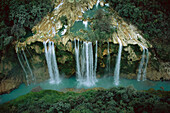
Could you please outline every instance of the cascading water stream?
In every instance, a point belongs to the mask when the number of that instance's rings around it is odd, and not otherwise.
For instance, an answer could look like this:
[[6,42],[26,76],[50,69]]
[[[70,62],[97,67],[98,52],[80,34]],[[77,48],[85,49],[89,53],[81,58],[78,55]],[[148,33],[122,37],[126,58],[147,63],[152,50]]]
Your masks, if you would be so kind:
[[32,80],[35,84],[36,80],[34,76],[31,68],[27,58],[23,48],[22,49],[23,53],[26,63],[31,75]]
[[118,54],[117,58],[116,63],[114,74],[114,81],[115,85],[119,85],[119,77],[120,69],[121,57],[122,49],[122,45],[121,40],[117,37],[118,38],[119,46]]
[[[80,57],[81,59],[77,58],[79,57],[79,39],[78,41],[78,45],[77,47],[76,40],[74,40],[75,42],[75,50],[76,62],[77,76],[77,80],[81,86],[82,85],[89,87],[95,85],[96,80],[97,81],[96,77],[97,63],[97,40],[96,43],[96,49],[95,60],[95,64],[93,61],[93,51],[92,42],[83,42],[82,48],[81,49],[81,53]],[[94,67],[93,65],[94,63]]]
[[49,40],[49,47],[47,51],[47,44],[46,46],[47,42],[43,42],[45,50],[45,54],[48,68],[48,70],[50,77],[50,83],[54,83],[55,81],[54,80],[54,76],[52,71],[51,58],[51,43]]
[[78,44],[76,44],[76,39],[74,39],[75,46],[75,50],[76,64],[76,71],[77,79],[78,81],[82,81],[82,78],[80,70],[79,56],[79,38],[78,40]]
[[45,43],[45,41],[43,42],[45,50],[45,55],[47,63],[49,75],[50,75],[50,83],[53,84],[59,84],[61,81],[58,68],[56,60],[55,53],[54,42],[49,41],[48,46],[48,51],[47,49],[47,45],[48,39]]
[[18,47],[17,50],[17,56],[20,64],[26,76],[27,85],[29,85],[28,76],[27,72],[21,60],[18,52]]
[[108,44],[107,52],[108,52],[107,58],[106,69],[107,73],[110,73],[110,56],[109,45],[109,41]]
[[52,58],[53,67],[52,65],[54,74],[56,84],[59,84],[61,81],[59,75],[60,75],[59,72],[57,63],[55,53],[54,42],[52,42],[52,52],[53,58],[52,56],[53,60]]
[[146,60],[144,69],[143,74],[143,81],[147,80],[146,79],[146,76],[147,66],[149,59],[149,53],[147,47],[146,49]]
[[63,0],[62,0],[60,4],[56,7],[55,6],[54,10],[58,10],[60,7],[61,6],[63,5]]
[[94,78],[95,76],[94,80],[95,78],[97,82],[96,76],[97,66],[97,53],[98,45],[98,41],[96,39],[96,47],[95,58],[95,62],[94,73]]
[[87,42],[86,45],[86,81],[85,82],[86,86],[93,86],[95,83],[93,72],[93,53],[92,46],[92,42]]
[[32,56],[30,52],[29,51],[25,45],[25,48],[31,58],[32,58]]
[[97,9],[100,2],[100,0],[97,0],[97,1],[96,5]]
[[85,50],[86,47],[84,46],[86,46],[85,43],[84,41],[82,45],[81,56],[81,73],[82,77],[81,75],[81,80],[82,82],[84,77],[82,76],[86,74],[85,69],[86,71],[85,67],[86,69],[86,60],[85,53],[86,55]]
[[140,44],[142,46],[143,52],[141,60],[139,65],[139,69],[137,77],[137,81],[141,81],[140,80],[142,73],[144,63],[145,55],[145,47],[144,46]]
[[87,30],[88,25],[88,21],[86,20],[87,21],[83,21],[84,26],[85,24],[85,29]]
[[[140,81],[142,75],[142,80],[145,81],[146,79],[146,74],[147,66],[149,58],[149,53],[147,48],[140,44],[142,46],[143,50],[142,58],[139,65],[139,69],[137,77],[137,81]],[[146,57],[145,55],[146,53]],[[145,61],[145,59],[146,59],[146,60]]]

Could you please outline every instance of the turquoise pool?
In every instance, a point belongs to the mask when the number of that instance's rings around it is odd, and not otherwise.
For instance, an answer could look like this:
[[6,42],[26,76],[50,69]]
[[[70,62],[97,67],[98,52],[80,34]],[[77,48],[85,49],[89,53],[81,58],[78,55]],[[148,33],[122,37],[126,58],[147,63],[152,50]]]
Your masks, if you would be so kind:
[[[75,77],[71,77],[73,78],[66,79],[66,78],[61,80],[63,81],[59,84],[58,85],[54,84],[50,84],[48,80],[40,83],[38,84],[32,84],[28,86],[24,85],[26,84],[21,84],[18,88],[12,91],[11,93],[7,94],[0,95],[0,104],[7,102],[16,98],[22,95],[24,95],[28,93],[34,88],[38,86],[40,86],[43,90],[48,89],[60,91],[63,89],[68,88],[74,88],[78,89],[85,88],[85,89],[90,88],[99,87],[108,88],[106,89],[113,87],[119,87],[117,86],[115,86],[113,82],[113,77],[106,77],[98,79],[98,81],[95,86],[89,87],[83,86],[81,85],[77,82]],[[141,81],[125,79],[122,78],[121,77],[119,86],[124,86],[125,87],[131,85],[138,90],[147,90],[151,88],[154,88],[156,90],[161,90],[160,86],[161,87],[163,87],[165,91],[170,91],[170,81],[162,81],[164,82],[158,81],[151,81],[147,80],[145,81]]]

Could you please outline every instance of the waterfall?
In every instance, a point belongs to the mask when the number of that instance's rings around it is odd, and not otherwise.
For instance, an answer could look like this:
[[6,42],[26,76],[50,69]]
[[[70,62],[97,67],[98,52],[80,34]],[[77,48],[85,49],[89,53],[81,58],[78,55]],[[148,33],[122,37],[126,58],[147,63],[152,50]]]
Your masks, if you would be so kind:
[[83,9],[81,7],[81,12],[84,13],[85,13]]
[[36,81],[31,68],[30,66],[27,58],[23,48],[22,47],[23,54],[26,61],[27,66],[31,74],[32,81],[35,82]]
[[141,81],[140,80],[142,73],[144,63],[145,55],[145,47],[144,46],[140,44],[142,46],[143,50],[143,52],[141,60],[139,65],[139,69],[137,77],[137,81]]
[[87,21],[83,21],[84,26],[85,24],[85,29],[87,30],[88,25],[88,21],[86,20]]
[[61,35],[65,35],[66,31],[67,33],[67,27],[69,26],[65,25],[64,24],[64,29],[61,33]]
[[86,45],[86,78],[85,82],[86,86],[91,86],[95,84],[94,78],[93,75],[93,53],[92,46],[92,42],[87,42]]
[[26,50],[31,58],[32,58],[32,56],[28,49],[27,48],[26,46],[25,48]]
[[109,3],[106,3],[105,6],[109,7],[110,6]]
[[100,2],[100,0],[97,0],[97,1],[96,5],[97,9]]
[[108,44],[107,52],[108,52],[107,58],[106,69],[107,73],[110,73],[110,56],[109,45],[109,41]]
[[52,55],[53,55],[52,59],[53,57],[52,62],[53,66],[52,67],[54,74],[56,84],[59,84],[61,81],[59,75],[59,71],[56,59],[55,51],[54,42],[52,42]]
[[[22,47],[22,52],[20,52],[19,51],[17,46],[16,51],[17,49],[17,54],[18,60],[25,74],[26,78],[27,85],[28,85],[33,82],[34,84],[36,81],[36,80],[34,76],[31,68],[26,55],[23,48]],[[26,67],[25,69],[24,63],[26,63]],[[29,71],[30,72],[27,72],[27,68]],[[21,55],[19,54],[21,53]]]
[[56,7],[55,6],[54,10],[58,10],[60,7],[61,6],[63,5],[63,0],[62,0],[60,4]]
[[115,85],[119,85],[119,77],[120,69],[121,57],[122,49],[122,45],[121,40],[117,37],[118,38],[119,46],[118,55],[116,61],[115,69],[114,74],[114,81]]
[[[95,64],[94,73],[94,77],[96,77],[97,66],[97,53],[98,45],[98,41],[96,39],[96,46],[95,59]],[[94,79],[98,80],[96,78]]]
[[147,66],[149,58],[149,53],[147,47],[146,49],[146,60],[144,69],[143,74],[143,81],[147,80],[146,79],[146,74]]
[[47,49],[47,45],[48,39],[45,43],[45,41],[43,42],[45,50],[45,55],[47,63],[49,75],[50,75],[50,83],[53,84],[59,84],[61,81],[59,76],[59,72],[56,60],[55,53],[54,42],[49,41],[48,46],[48,51]]
[[95,64],[94,64],[95,66],[93,67],[93,51],[92,42],[83,42],[81,50],[80,60],[79,57],[79,41],[78,39],[78,44],[76,44],[76,40],[74,40],[75,44],[75,48],[76,64],[76,68],[77,72],[76,73],[77,77],[77,81],[78,81],[80,85],[84,85],[89,87],[95,85],[96,80],[97,81],[96,77],[97,63],[97,40],[96,43],[96,47],[95,60]]
[[17,56],[20,64],[26,76],[27,85],[29,85],[28,76],[27,72],[20,58],[18,51],[17,52]]
[[76,39],[74,39],[75,46],[75,50],[76,64],[76,74],[79,82],[80,80],[81,82],[82,77],[81,76],[80,69],[79,56],[79,38],[78,40],[78,44],[76,44]]
[[[141,60],[139,66],[139,68],[137,76],[137,81],[140,81],[142,75],[143,81],[147,80],[146,79],[146,71],[149,58],[149,56],[148,49],[142,45],[140,44],[142,47],[143,48],[143,52]],[[145,54],[146,52],[146,57],[145,59]],[[146,61],[144,60],[146,59]],[[145,50],[146,50],[147,51],[145,51]],[[145,65],[144,66],[144,64],[145,64]]]

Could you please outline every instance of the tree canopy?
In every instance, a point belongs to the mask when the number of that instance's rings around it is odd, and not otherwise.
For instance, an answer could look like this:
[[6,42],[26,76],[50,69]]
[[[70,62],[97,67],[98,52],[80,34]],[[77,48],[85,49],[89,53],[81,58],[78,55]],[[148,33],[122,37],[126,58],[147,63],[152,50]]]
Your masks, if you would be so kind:
[[47,13],[53,10],[53,4],[52,0],[1,0],[0,3],[0,13],[1,17],[0,18],[1,22],[0,23],[0,49],[2,49],[12,41],[14,40],[18,40],[25,36],[27,33],[31,31],[32,27],[38,23]]

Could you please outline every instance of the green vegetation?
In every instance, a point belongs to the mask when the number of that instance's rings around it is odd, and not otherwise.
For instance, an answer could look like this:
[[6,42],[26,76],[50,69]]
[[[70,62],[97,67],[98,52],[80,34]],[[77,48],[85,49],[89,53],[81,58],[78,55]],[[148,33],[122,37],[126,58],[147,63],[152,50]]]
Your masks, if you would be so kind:
[[63,25],[67,25],[67,23],[68,21],[66,16],[62,16],[61,18],[60,16],[60,20]]
[[[101,41],[106,40],[112,36],[110,35],[114,34],[112,33],[117,31],[117,29],[115,25],[114,27],[111,23],[111,18],[110,14],[111,15],[109,12],[105,11],[104,11],[101,9],[100,9],[96,11],[96,13],[93,18],[91,24],[91,29],[93,30],[90,30],[84,31],[83,35],[82,33],[78,33],[80,37],[83,37],[83,39],[91,41],[97,41],[95,40]],[[80,36],[81,35],[83,36]]]
[[89,33],[89,38],[93,38],[95,34],[95,40],[103,40],[107,39],[111,37],[111,34],[116,31],[116,27],[113,27],[112,23],[111,25],[111,20],[110,13],[102,10],[103,9],[99,9],[96,13],[92,22],[93,23],[92,26],[93,31]]
[[19,40],[21,38],[25,38],[24,36],[31,32],[32,27],[38,23],[48,12],[52,11],[53,7],[53,5],[52,0],[1,0],[0,3],[0,25],[0,50],[2,49],[6,46],[11,42],[15,40]]
[[162,3],[168,0],[162,0],[164,1],[158,0],[106,0],[109,1],[111,8],[112,8],[118,12],[119,16],[120,16],[125,19],[124,20],[133,24],[137,26],[143,33],[144,38],[148,39],[152,44],[154,46],[154,50],[153,50],[158,57],[159,58],[164,61],[168,61],[170,60],[170,56],[167,54],[170,53],[169,44],[170,40],[169,35],[170,20],[169,15],[170,13],[167,7]]
[[131,113],[138,112],[136,113],[151,112],[157,113],[168,112],[168,110],[170,110],[169,100],[164,98],[170,98],[168,95],[165,95],[161,98],[157,96],[149,94],[150,93],[136,91],[133,87],[130,86],[126,88],[122,87],[117,87],[106,90],[100,89],[102,90],[89,90],[85,92],[81,93],[77,93],[71,92],[64,93],[50,90],[43,90],[39,92],[32,92],[26,95],[20,97],[12,101],[7,103],[0,106],[1,112],[54,112],[59,112],[64,113],[62,112],[81,113],[79,112],[91,113],[95,112],[96,113],[100,112],[117,113],[115,112]]

